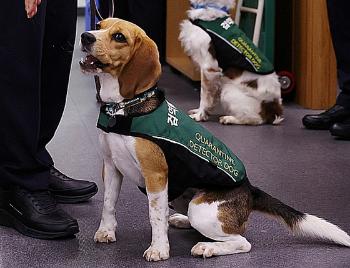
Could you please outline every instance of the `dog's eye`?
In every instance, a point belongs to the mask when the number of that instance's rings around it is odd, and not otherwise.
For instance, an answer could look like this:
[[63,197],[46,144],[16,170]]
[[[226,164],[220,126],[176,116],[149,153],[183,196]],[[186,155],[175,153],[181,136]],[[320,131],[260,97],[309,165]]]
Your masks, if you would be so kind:
[[95,28],[96,30],[100,30],[101,29],[101,25],[99,23],[95,25]]
[[121,33],[116,33],[112,35],[113,40],[117,41],[115,42],[125,43],[126,41],[126,40],[125,36]]

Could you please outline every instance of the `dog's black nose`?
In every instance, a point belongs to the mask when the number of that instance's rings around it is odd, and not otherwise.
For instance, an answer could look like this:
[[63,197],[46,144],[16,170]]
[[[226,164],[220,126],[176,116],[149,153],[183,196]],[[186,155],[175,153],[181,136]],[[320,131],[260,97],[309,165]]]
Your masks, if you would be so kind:
[[88,32],[85,32],[81,34],[81,41],[83,46],[87,46],[93,44],[96,40],[95,36],[92,34]]

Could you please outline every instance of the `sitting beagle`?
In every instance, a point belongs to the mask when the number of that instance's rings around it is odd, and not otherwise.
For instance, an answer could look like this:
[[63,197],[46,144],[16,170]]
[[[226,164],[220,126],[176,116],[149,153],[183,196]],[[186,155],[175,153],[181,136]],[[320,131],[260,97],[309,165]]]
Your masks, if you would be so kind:
[[[156,45],[138,26],[123,20],[112,18],[100,22],[99,30],[86,32],[81,35],[82,50],[88,54],[80,63],[82,71],[100,75],[101,81],[101,97],[105,103],[101,108],[97,126],[102,130],[99,137],[103,153],[104,163],[102,172],[105,186],[104,203],[101,222],[94,238],[96,242],[116,242],[116,206],[123,179],[130,179],[147,194],[149,205],[149,216],[152,229],[152,243],[143,255],[149,262],[169,259],[168,224],[180,228],[193,228],[216,242],[199,242],[191,250],[192,255],[206,257],[246,252],[250,252],[251,244],[243,237],[250,211],[257,210],[269,214],[285,223],[294,233],[326,239],[345,246],[350,246],[350,237],[338,227],[322,219],[298,211],[282,203],[249,183],[243,164],[233,152],[201,126],[165,99],[164,92],[157,88],[157,82],[161,74],[161,68]],[[178,212],[169,217],[169,203]]]
[[182,22],[179,38],[186,53],[199,68],[201,72],[201,91],[199,108],[188,111],[190,116],[197,121],[206,121],[210,115],[216,112],[218,106],[223,114],[218,121],[223,124],[241,124],[245,125],[278,124],[283,121],[282,116],[283,112],[280,85],[273,66],[265,56],[238,27],[229,15],[229,10],[234,6],[235,0],[191,0],[191,9],[187,12],[189,19]]

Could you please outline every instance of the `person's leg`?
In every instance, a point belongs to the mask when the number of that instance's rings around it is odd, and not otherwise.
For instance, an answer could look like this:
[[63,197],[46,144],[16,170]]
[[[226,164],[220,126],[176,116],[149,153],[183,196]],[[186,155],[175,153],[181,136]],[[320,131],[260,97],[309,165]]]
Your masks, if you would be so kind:
[[[136,24],[140,27],[154,40],[158,47],[161,62],[165,61],[165,51],[166,17],[166,1],[162,0],[150,0],[146,1],[142,0],[127,0],[128,4],[129,14],[130,21]],[[118,4],[116,8],[118,9]]]
[[38,151],[40,159],[49,165],[54,164],[45,147],[53,137],[61,119],[65,105],[70,72],[76,31],[77,9],[77,0],[66,1],[58,0],[51,0],[47,2],[47,10],[43,51],[41,86],[41,114],[39,138]]
[[[328,110],[320,114],[304,116],[303,123],[307,128],[314,129],[323,129],[327,130],[330,129],[333,135],[338,133],[339,123],[350,121],[350,54],[347,52],[350,45],[350,21],[347,17],[347,11],[350,7],[350,2],[346,0],[327,0],[327,5],[329,22],[337,63],[337,70],[338,82],[340,90],[340,93],[337,98],[335,105]],[[347,133],[350,139],[350,122],[349,122]],[[335,123],[337,131],[334,133],[334,127]]]
[[101,0],[97,3],[99,3],[99,9],[102,17],[104,18],[108,18],[110,12],[109,8],[110,4],[110,1],[113,1],[114,5],[114,12],[113,17],[115,17],[126,20],[129,20],[129,13],[128,6],[128,2],[124,0]]
[[[114,16],[115,17],[130,21],[136,24],[144,30],[156,43],[159,50],[161,63],[165,60],[165,49],[166,19],[166,1],[162,0],[150,0],[146,1],[142,0],[114,0],[115,7],[115,11]],[[108,12],[108,0],[103,0],[105,1],[100,1],[100,5],[102,16],[107,16]]]
[[[115,17],[126,20],[130,20],[130,17],[128,5],[128,1],[122,0],[113,0],[114,2],[115,8],[115,12],[114,17]],[[102,1],[105,2],[107,1]]]
[[0,23],[4,26],[0,38],[0,57],[2,61],[0,68],[0,82],[2,86],[0,101],[1,112],[0,117],[1,126],[0,133],[0,225],[11,227],[25,235],[37,238],[48,239],[70,236],[78,232],[79,230],[77,221],[57,207],[49,192],[49,169],[43,160],[51,159],[46,151],[40,152],[40,158],[38,153],[41,124],[41,78],[43,42],[45,29],[45,18],[47,14],[47,0],[43,0],[38,9],[38,13],[31,19],[27,19],[24,7],[24,1],[4,1],[0,10]]
[[350,109],[350,55],[349,51],[350,43],[350,21],[347,12],[350,8],[350,2],[347,0],[327,0],[328,13],[329,19],[329,23],[331,31],[334,49],[335,51],[337,63],[337,70],[339,87],[341,91],[337,99],[337,104],[346,107]]
[[42,2],[38,10],[38,14],[33,19],[27,19],[24,7],[24,1],[6,1],[1,4],[0,15],[0,23],[3,27],[0,37],[0,56],[1,60],[0,69],[0,79],[1,89],[0,105],[1,109],[0,118],[1,125],[0,130],[0,185],[4,186],[15,185],[19,185],[30,190],[40,190],[47,189],[48,185],[47,179],[49,172],[48,168],[37,158],[37,151],[40,126],[40,99],[41,67],[42,51],[45,25],[46,1]]
[[86,181],[71,179],[53,167],[53,161],[46,148],[46,146],[53,137],[56,131],[62,116],[66,101],[67,92],[76,32],[77,8],[77,0],[68,1],[56,0],[49,0],[47,4],[46,20],[43,50],[41,92],[41,115],[38,150],[37,157],[50,168],[49,187],[50,192],[54,195],[57,201],[63,203],[73,203],[85,201],[95,195],[98,189],[95,183]]
[[[337,62],[337,68],[338,82],[340,90],[340,94],[338,95],[336,103],[341,106],[349,110],[350,110],[350,53],[348,52],[350,45],[350,21],[346,12],[350,7],[350,2],[346,0],[327,0],[329,20]],[[350,114],[346,119],[336,123],[330,127],[330,131],[333,136],[342,137],[340,138],[350,139]]]

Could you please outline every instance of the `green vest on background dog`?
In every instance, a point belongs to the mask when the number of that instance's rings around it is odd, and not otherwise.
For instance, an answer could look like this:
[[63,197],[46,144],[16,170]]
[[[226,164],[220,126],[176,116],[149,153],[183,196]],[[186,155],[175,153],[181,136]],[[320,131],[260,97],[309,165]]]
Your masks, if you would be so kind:
[[235,23],[229,16],[228,16],[211,21],[197,20],[192,21],[192,23],[201,28],[209,34],[213,42],[217,59],[220,67],[225,71],[228,67],[237,67],[258,74],[269,74],[274,72],[274,67],[273,65],[260,50],[246,35]]

